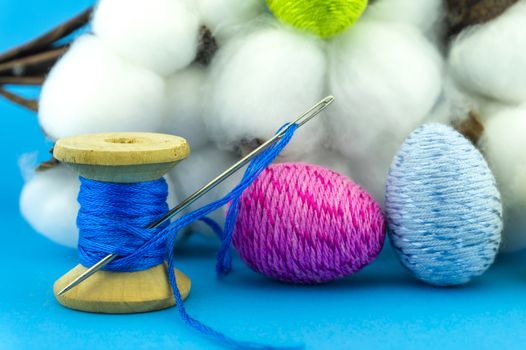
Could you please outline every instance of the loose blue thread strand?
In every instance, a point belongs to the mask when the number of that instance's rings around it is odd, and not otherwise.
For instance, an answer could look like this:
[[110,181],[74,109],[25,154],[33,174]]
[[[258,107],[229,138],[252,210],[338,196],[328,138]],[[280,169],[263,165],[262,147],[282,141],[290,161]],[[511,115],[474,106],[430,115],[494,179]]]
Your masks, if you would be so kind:
[[[114,253],[119,256],[104,268],[105,270],[122,272],[144,270],[157,265],[166,260],[168,265],[168,277],[176,302],[176,308],[185,323],[210,338],[234,349],[298,349],[304,347],[300,346],[286,348],[269,346],[250,342],[243,342],[232,339],[195,319],[186,312],[176,281],[174,248],[177,236],[181,229],[198,220],[207,223],[221,237],[221,244],[217,254],[216,271],[220,276],[230,272],[232,259],[231,242],[238,211],[239,198],[243,192],[278,155],[291,139],[298,126],[292,123],[282,137],[250,162],[239,184],[222,198],[184,215],[173,221],[155,229],[145,228],[151,223],[163,216],[168,210],[166,200],[168,189],[164,179],[132,184],[122,184],[99,182],[80,177],[81,187],[78,198],[80,208],[77,220],[79,231],[79,244],[78,248],[80,263],[85,266],[91,266],[108,254]],[[231,202],[223,230],[205,215]],[[286,123],[278,132],[290,125]]]

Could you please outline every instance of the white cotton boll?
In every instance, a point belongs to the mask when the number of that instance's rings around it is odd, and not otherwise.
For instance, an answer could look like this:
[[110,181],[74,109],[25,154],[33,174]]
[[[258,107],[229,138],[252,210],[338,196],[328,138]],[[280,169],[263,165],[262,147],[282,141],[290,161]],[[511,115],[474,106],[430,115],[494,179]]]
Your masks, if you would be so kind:
[[78,239],[78,231],[76,225],[76,218],[79,207],[77,197],[80,185],[77,174],[65,166],[62,165],[57,167],[36,173],[25,185],[21,193],[20,202],[20,209],[23,216],[36,231],[57,243],[70,247],[76,247]]
[[383,206],[385,195],[385,186],[388,169],[394,155],[399,148],[393,145],[388,148],[383,149],[379,146],[378,146],[371,150],[371,153],[349,157],[348,163],[353,175],[352,180],[354,181],[365,189]]
[[442,89],[442,61],[438,53],[428,41],[412,27],[395,24],[382,24],[378,22],[363,22],[357,24],[354,29],[337,38],[332,43],[330,50],[329,89],[336,99],[330,108],[329,115],[333,133],[331,138],[344,155],[362,155],[367,153],[372,147],[391,142],[400,143],[411,130],[425,119],[437,101]]
[[373,19],[383,21],[398,22],[408,24],[415,26],[428,36],[433,39],[437,38],[441,28],[440,24],[445,17],[444,0],[378,0],[368,6],[363,19]]
[[481,146],[496,176],[503,197],[504,207],[505,230],[503,240],[503,250],[518,250],[526,247],[526,218],[524,214],[526,210],[526,139],[523,134],[526,129],[526,104],[516,108],[505,108],[488,117],[485,126],[485,132],[481,141]]
[[134,63],[163,75],[168,75],[186,66],[192,62],[196,55],[199,37],[199,21],[197,10],[190,0],[101,0],[96,8],[92,23],[94,33],[121,55]]
[[168,194],[167,199],[166,201],[170,209],[171,208],[172,208],[179,203],[181,199],[178,196],[176,192],[173,184],[173,180],[169,174],[166,174],[164,177],[168,187]]
[[[522,204],[504,208],[504,219],[505,223],[502,242],[501,250],[505,252],[512,252],[522,250],[526,248],[526,218],[524,214],[526,211],[526,205]],[[525,172],[522,176],[526,176]]]
[[497,18],[485,24],[466,29],[452,43],[449,56],[449,64],[456,78],[463,86],[477,94],[511,103],[518,103],[526,100],[526,39],[526,1],[520,1]]
[[350,178],[352,178],[352,168],[348,159],[335,150],[330,150],[325,148],[321,148],[313,152],[305,155],[298,161],[307,163],[319,165],[337,172]]
[[[209,92],[205,122],[210,136],[221,148],[236,149],[243,143],[251,144],[255,141],[264,141],[272,137],[279,127],[304,111],[323,97],[325,89],[326,61],[324,51],[318,39],[279,26],[270,28],[263,28],[229,43],[226,47],[220,50],[212,63],[209,85]],[[282,154],[285,159],[295,160],[317,148],[325,136],[322,117],[318,117],[299,130]]]
[[479,108],[481,120],[485,123],[494,116],[507,109],[514,109],[513,105],[508,104],[501,101],[485,98],[480,96],[476,96],[476,100]]
[[163,109],[164,81],[155,74],[129,63],[113,53],[96,36],[86,35],[79,38],[53,68],[43,86],[40,99],[39,120],[42,127],[50,137],[57,138],[86,133],[118,131],[157,131],[162,123]]
[[35,175],[38,162],[37,163],[38,156],[38,152],[33,152],[27,153],[21,155],[18,160],[18,166],[21,172],[23,178],[25,182],[30,181]]
[[[201,149],[192,151],[191,155],[176,166],[170,173],[176,195],[181,200],[183,200],[235,163],[239,158],[231,152],[220,150],[210,145]],[[240,170],[230,177],[221,184],[199,200],[189,207],[191,211],[218,199],[226,194],[238,183],[242,176],[244,170]],[[213,219],[222,227],[225,219],[226,207],[223,207],[208,216]],[[198,222],[190,227],[194,232],[207,233],[213,232],[205,224]]]
[[456,82],[448,75],[444,79],[442,92],[439,99],[430,113],[428,118],[426,118],[426,122],[436,122],[446,124],[458,125],[467,119],[471,112],[476,112],[480,111],[480,103],[479,99],[469,94],[464,90],[460,88]]
[[337,98],[328,112],[333,146],[350,159],[350,165],[356,180],[375,195],[378,200],[383,200],[383,189],[387,172],[393,156],[405,138],[412,130],[426,119],[441,93],[442,79],[442,61],[436,49],[413,27],[399,24],[362,21],[351,30],[336,38],[330,45],[329,91]]
[[234,32],[236,27],[252,19],[265,12],[266,6],[264,0],[197,0],[197,4],[201,14],[201,21],[206,27],[210,29],[214,36],[222,40],[229,36]]
[[208,143],[209,139],[206,132],[203,120],[203,90],[206,79],[206,72],[204,68],[200,66],[191,66],[189,68],[179,71],[167,79],[166,86],[166,110],[163,124],[161,128],[161,132],[177,135],[185,138],[192,149],[201,147]]

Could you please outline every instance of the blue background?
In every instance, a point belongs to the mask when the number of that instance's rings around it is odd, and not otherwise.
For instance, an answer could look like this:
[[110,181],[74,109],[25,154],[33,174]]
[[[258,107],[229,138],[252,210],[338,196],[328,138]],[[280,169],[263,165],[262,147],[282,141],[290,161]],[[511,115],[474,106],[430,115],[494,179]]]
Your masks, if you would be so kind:
[[[179,253],[179,267],[193,279],[192,291],[186,305],[190,314],[209,325],[240,339],[285,345],[303,343],[310,349],[463,349],[524,348],[526,341],[526,255],[518,253],[499,257],[497,264],[485,275],[467,286],[455,288],[433,288],[415,281],[400,266],[388,245],[374,263],[356,275],[337,282],[315,287],[293,286],[274,282],[252,272],[236,258],[233,274],[220,281],[214,275],[214,253],[217,243],[195,237]],[[0,99],[1,136],[0,159],[1,226],[0,259],[0,349],[64,349],[101,348],[112,349],[141,348],[213,349],[217,346],[185,326],[174,309],[135,315],[100,315],[73,311],[62,307],[55,300],[51,288],[54,281],[77,263],[76,251],[53,244],[33,231],[18,213],[18,198],[23,182],[17,163],[19,155],[37,150],[41,161],[46,159],[50,143],[45,141],[39,129],[35,114]],[[92,1],[67,0],[41,1],[0,0],[0,52],[29,39],[87,7]]]

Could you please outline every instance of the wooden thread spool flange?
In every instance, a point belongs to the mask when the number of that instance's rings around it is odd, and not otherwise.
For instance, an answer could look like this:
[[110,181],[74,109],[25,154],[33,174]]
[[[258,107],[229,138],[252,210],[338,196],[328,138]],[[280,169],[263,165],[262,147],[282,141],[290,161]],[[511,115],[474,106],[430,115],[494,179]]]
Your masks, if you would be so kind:
[[[156,180],[160,178],[179,161],[187,157],[190,151],[188,144],[185,139],[176,136],[152,133],[102,133],[71,137],[59,140],[54,147],[54,157],[77,170],[81,176],[93,180],[118,183],[135,183]],[[164,263],[146,270],[133,272],[121,272],[99,271],[76,287],[59,296],[58,292],[88,268],[78,265],[55,282],[54,291],[57,300],[66,307],[84,311],[103,313],[131,313],[157,310],[173,306],[175,302],[167,277],[167,268]],[[191,281],[186,275],[176,269],[177,285],[181,295],[185,299],[190,291]]]

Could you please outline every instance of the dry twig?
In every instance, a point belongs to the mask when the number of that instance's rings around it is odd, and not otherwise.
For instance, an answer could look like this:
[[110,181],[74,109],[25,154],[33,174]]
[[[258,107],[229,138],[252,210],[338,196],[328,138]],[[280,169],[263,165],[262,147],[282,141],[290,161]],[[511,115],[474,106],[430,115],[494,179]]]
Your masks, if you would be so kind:
[[37,100],[27,99],[11,92],[3,88],[0,88],[0,95],[4,97],[12,102],[27,108],[31,110],[36,112],[38,109],[38,104]]
[[25,76],[21,77],[5,76],[0,76],[0,85],[20,85],[37,86],[41,85],[44,81],[44,76]]
[[67,50],[67,46],[60,47],[30,56],[19,58],[0,64],[0,74],[2,75],[23,76],[27,74],[43,73],[47,73],[51,67],[55,64],[59,57],[63,55]]
[[4,62],[26,56],[41,52],[49,48],[57,41],[69,35],[83,26],[87,24],[94,8],[90,7],[78,15],[71,19],[56,27],[44,34],[24,44],[9,50],[6,52],[0,55],[0,62]]

